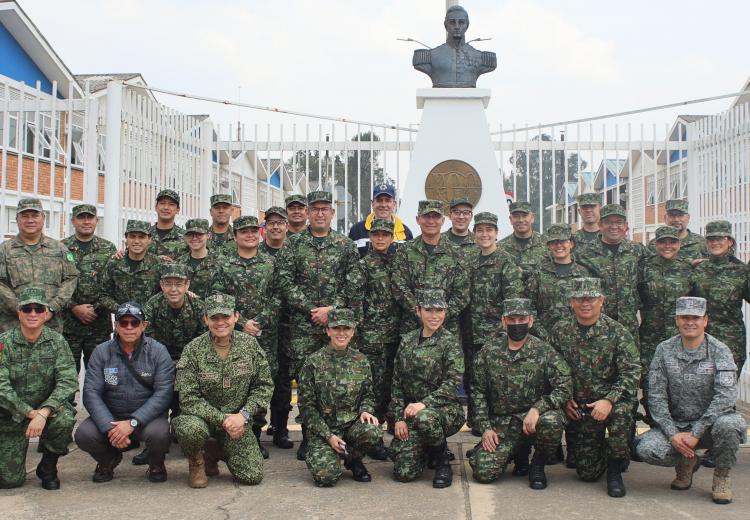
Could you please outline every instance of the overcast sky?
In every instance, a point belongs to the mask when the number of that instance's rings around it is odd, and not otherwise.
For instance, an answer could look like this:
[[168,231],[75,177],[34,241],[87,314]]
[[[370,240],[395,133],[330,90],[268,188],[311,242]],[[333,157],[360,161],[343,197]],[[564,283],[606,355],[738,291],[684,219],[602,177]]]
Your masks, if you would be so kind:
[[[19,0],[25,10],[73,73],[141,72],[151,86],[219,98],[237,99],[239,85],[243,102],[385,123],[410,124],[420,120],[415,104],[415,89],[429,86],[429,78],[411,68],[412,43],[399,42],[395,38],[409,36],[434,46],[444,42],[444,0],[203,0]],[[488,115],[491,124],[542,123],[589,116],[738,91],[749,75],[750,3],[746,0],[691,1],[687,0],[630,0],[626,2],[577,0],[462,0],[470,15],[468,38],[487,37],[493,40],[473,44],[478,48],[498,53],[498,70],[479,79],[478,86],[493,89]],[[192,113],[208,113],[219,122],[236,121],[238,110],[205,103],[189,103],[162,95],[161,101]],[[728,107],[730,100],[641,116],[637,121],[663,123],[671,121],[676,113],[713,113]],[[272,114],[243,110],[241,117],[245,124],[288,121]]]

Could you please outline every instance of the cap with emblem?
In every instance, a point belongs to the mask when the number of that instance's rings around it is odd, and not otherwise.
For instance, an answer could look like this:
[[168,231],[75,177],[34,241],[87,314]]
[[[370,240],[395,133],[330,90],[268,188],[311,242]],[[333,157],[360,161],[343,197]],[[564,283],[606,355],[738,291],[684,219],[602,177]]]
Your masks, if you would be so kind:
[[532,207],[530,203],[525,201],[517,201],[509,203],[509,212],[512,213],[516,212],[529,213],[533,213]]
[[371,227],[369,231],[371,233],[377,231],[384,231],[389,233],[393,233],[394,229],[394,224],[392,221],[385,219],[374,219]]
[[131,316],[141,321],[145,321],[145,316],[141,305],[136,302],[131,301],[121,304],[117,309],[115,315],[115,320],[118,321],[125,316]]
[[600,205],[601,201],[600,196],[596,193],[591,192],[587,193],[584,193],[577,196],[576,200],[579,206],[596,205]]
[[322,190],[312,191],[312,192],[308,193],[307,197],[307,201],[310,205],[316,202],[325,202],[332,203],[332,196],[331,192]]
[[305,196],[301,194],[293,194],[285,197],[285,206],[288,208],[291,204],[296,203],[307,207],[307,200]]
[[467,197],[457,197],[450,200],[449,208],[452,210],[455,206],[462,205],[467,205],[471,207],[473,209],[474,205],[471,202]]
[[621,205],[617,204],[608,204],[603,207],[600,212],[600,221],[610,216],[620,216],[627,219],[627,214],[625,210]]
[[386,195],[392,198],[395,198],[395,187],[391,184],[386,183],[374,186],[373,191],[372,198],[374,199],[381,195]]
[[259,222],[257,217],[253,216],[241,216],[234,220],[233,225],[233,229],[235,232],[241,229],[254,227],[255,228],[259,228]]
[[277,206],[272,206],[265,211],[265,219],[267,220],[270,215],[276,215],[281,217],[284,219],[288,218],[287,212],[284,208]]
[[232,205],[232,198],[230,194],[215,194],[210,197],[210,206],[213,207],[218,204],[225,204]]
[[716,237],[728,237],[733,239],[732,233],[731,226],[730,222],[723,220],[709,222],[705,227],[705,238]]
[[684,200],[680,199],[671,199],[666,201],[665,205],[666,209],[666,212],[671,212],[688,213],[688,202]]
[[474,216],[474,227],[476,230],[476,226],[480,224],[486,224],[493,225],[496,229],[498,226],[498,218],[495,214],[488,212],[480,212]]
[[704,316],[707,311],[707,300],[701,297],[679,297],[675,303],[675,316],[683,316],[687,315],[692,316]]
[[171,263],[173,264],[166,264],[162,270],[161,279],[173,278],[177,278],[185,280],[189,279],[187,265],[183,264]]
[[429,200],[420,200],[418,204],[418,215],[421,216],[430,213],[439,213],[440,215],[444,215],[444,210],[442,201],[436,200]]
[[356,320],[353,311],[347,308],[332,309],[328,315],[328,328],[340,327],[355,328],[356,326]]
[[417,292],[417,303],[421,308],[434,309],[447,309],[447,304],[444,291],[441,289],[430,288],[432,289],[422,289]]
[[571,228],[569,224],[562,223],[558,223],[550,226],[546,231],[544,236],[547,244],[554,241],[572,240],[572,233]]
[[40,304],[48,307],[48,303],[46,300],[45,294],[43,288],[33,287],[26,287],[19,292],[18,299],[18,307],[29,304]]
[[505,299],[503,303],[503,316],[529,316],[533,315],[533,312],[530,299],[522,298],[511,298],[509,299]]
[[670,239],[679,240],[678,230],[674,227],[664,225],[666,226],[661,226],[656,230],[655,235],[655,240],[658,241],[664,239]]
[[72,207],[72,216],[77,217],[80,215],[86,214],[90,215],[95,216],[97,215],[97,211],[95,206],[90,204],[80,204]]
[[163,198],[169,198],[173,200],[179,207],[180,203],[180,197],[178,193],[174,190],[170,189],[162,189],[157,195],[156,200],[157,202]]
[[151,236],[151,225],[147,222],[139,220],[128,220],[126,226],[125,235],[132,232],[140,232]]
[[31,210],[36,211],[42,212],[43,208],[40,199],[36,198],[24,198],[19,200],[17,205],[16,214]]
[[204,307],[206,316],[211,317],[218,315],[232,316],[235,311],[235,297],[221,293],[216,293],[206,297]]
[[186,222],[185,229],[186,233],[200,233],[204,234],[209,233],[209,223],[207,219],[191,219]]
[[594,298],[602,296],[601,283],[599,278],[584,277],[582,278],[577,278],[573,279],[573,286],[571,292],[569,293],[569,297],[574,298],[581,298],[590,297]]

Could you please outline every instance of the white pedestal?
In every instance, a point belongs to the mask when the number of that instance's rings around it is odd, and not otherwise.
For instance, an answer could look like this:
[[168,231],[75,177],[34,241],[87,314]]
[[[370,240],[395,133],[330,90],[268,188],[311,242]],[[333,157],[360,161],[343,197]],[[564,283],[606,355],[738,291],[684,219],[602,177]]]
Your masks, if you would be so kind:
[[[419,129],[411,159],[399,213],[410,227],[414,225],[419,200],[425,199],[425,182],[428,174],[438,164],[447,160],[461,160],[472,166],[480,176],[482,185],[481,197],[474,209],[474,214],[485,211],[498,215],[499,239],[511,232],[508,216],[508,207],[485,113],[491,94],[490,89],[466,88],[426,88],[417,90],[417,107],[423,110]],[[443,229],[451,227],[447,217]]]

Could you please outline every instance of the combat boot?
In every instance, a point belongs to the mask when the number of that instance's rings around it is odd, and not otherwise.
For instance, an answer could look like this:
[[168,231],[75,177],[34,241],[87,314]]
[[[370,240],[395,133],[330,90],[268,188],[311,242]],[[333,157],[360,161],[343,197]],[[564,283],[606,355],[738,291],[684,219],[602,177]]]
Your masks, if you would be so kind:
[[344,465],[346,469],[352,471],[353,477],[354,480],[360,482],[371,482],[371,477],[361,459],[355,459],[345,460]]
[[307,430],[305,425],[303,423],[302,428],[302,440],[298,448],[296,455],[297,460],[304,461],[306,460],[307,448],[308,444],[307,437]]
[[432,458],[435,463],[435,473],[433,479],[433,488],[445,488],[451,486],[453,477],[453,475],[449,457],[447,453],[447,446],[445,443],[443,446],[431,449],[432,453]]
[[206,488],[208,484],[208,479],[206,475],[203,455],[199,453],[199,454],[190,456],[188,459],[189,467],[189,486],[192,488]]
[[269,459],[269,453],[267,449],[260,443],[261,427],[259,426],[253,426],[252,429],[254,435],[255,435],[258,446],[263,459]]
[[294,447],[294,443],[289,439],[288,434],[287,422],[288,420],[288,410],[277,410],[272,412],[272,420],[269,429],[272,429],[273,441],[274,445],[281,449],[291,449]]
[[368,450],[367,454],[371,459],[384,461],[388,459],[388,454],[386,450],[382,438],[373,447]]
[[41,480],[41,485],[44,490],[58,490],[60,487],[60,482],[57,473],[57,463],[60,455],[50,453],[45,449],[42,450],[43,455],[41,460],[37,467],[36,472],[37,477]]
[[696,456],[689,458],[682,456],[675,467],[676,475],[670,486],[672,490],[688,490],[692,485],[693,479],[693,475],[700,467],[699,458]]
[[204,445],[204,470],[207,477],[218,476],[220,472],[219,469],[218,462],[223,459],[223,452],[217,440],[213,438],[209,438]]
[[148,453],[148,449],[144,448],[140,453],[134,456],[132,460],[132,464],[137,466],[149,464],[148,463],[149,458]]
[[519,477],[528,475],[530,467],[529,461],[529,457],[531,453],[531,446],[524,443],[519,446],[519,447],[513,456],[514,468],[511,475]]
[[728,468],[723,469],[715,468],[713,476],[712,495],[713,502],[717,504],[728,504],[732,502],[733,496],[731,485],[731,480],[729,476],[730,469]]
[[626,496],[626,491],[623,480],[621,475],[623,462],[621,459],[609,459],[608,463],[606,479],[607,479],[607,492],[610,497],[618,498]]
[[536,490],[544,490],[547,486],[547,480],[545,472],[546,458],[543,453],[535,452],[534,456],[531,463],[529,474],[529,487]]
[[96,483],[102,483],[110,481],[113,479],[113,471],[122,460],[122,452],[118,451],[108,459],[97,460],[98,464],[92,477],[92,481]]

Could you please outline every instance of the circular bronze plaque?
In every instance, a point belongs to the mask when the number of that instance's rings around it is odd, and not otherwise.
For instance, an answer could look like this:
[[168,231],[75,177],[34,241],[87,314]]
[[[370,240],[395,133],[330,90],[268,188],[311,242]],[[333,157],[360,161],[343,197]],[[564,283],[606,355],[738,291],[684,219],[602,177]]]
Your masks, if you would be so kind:
[[440,200],[445,203],[447,214],[449,201],[454,198],[467,197],[475,207],[479,201],[482,191],[482,185],[480,177],[474,168],[466,162],[459,160],[446,160],[432,168],[425,181],[425,194],[429,199]]

